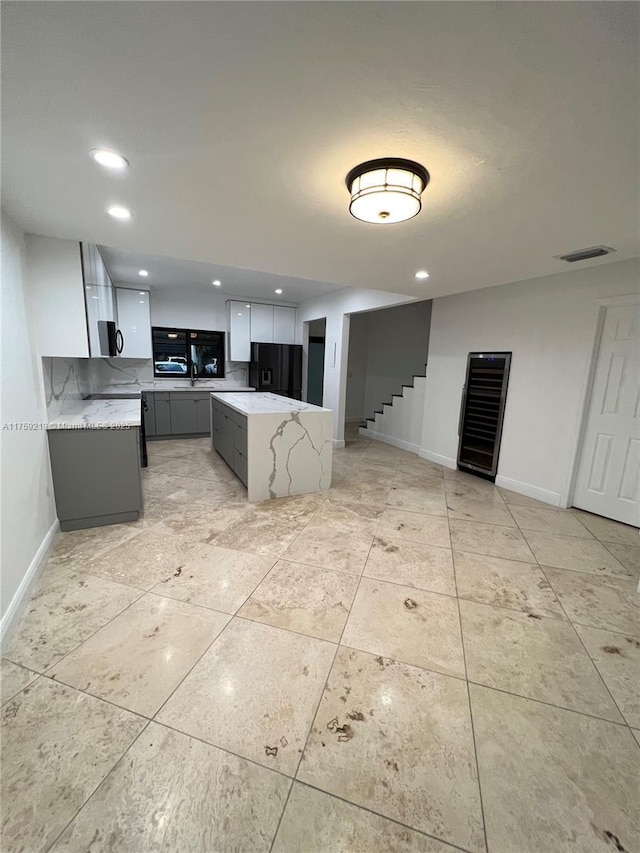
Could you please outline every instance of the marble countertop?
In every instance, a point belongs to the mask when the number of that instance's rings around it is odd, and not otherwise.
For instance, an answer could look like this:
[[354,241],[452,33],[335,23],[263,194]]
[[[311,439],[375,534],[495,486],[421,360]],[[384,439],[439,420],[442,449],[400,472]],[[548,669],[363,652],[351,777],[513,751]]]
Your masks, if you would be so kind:
[[227,392],[223,394],[212,392],[211,397],[229,406],[238,412],[245,415],[266,414],[288,414],[302,412],[327,412],[331,410],[293,399],[270,393],[257,392],[250,394],[235,394]]
[[67,406],[64,413],[50,420],[47,425],[47,430],[62,429],[77,429],[81,428],[96,429],[139,427],[141,423],[141,406],[139,397],[130,399],[94,400],[81,400]]

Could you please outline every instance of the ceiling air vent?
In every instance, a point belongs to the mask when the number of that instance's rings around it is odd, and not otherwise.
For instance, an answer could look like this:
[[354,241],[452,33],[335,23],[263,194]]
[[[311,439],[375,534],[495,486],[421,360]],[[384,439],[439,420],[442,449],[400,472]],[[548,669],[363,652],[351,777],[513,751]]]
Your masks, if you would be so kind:
[[604,256],[617,250],[610,247],[604,246],[595,246],[563,255],[553,256],[559,259],[571,263]]

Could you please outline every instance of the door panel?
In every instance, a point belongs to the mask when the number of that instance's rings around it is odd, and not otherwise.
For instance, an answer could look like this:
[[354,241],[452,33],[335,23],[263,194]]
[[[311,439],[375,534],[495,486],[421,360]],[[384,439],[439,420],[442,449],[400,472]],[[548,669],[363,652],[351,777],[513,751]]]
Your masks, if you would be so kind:
[[608,307],[602,331],[573,502],[575,506],[637,527],[640,522],[639,470],[640,466],[640,422],[638,406],[640,391],[640,305]]

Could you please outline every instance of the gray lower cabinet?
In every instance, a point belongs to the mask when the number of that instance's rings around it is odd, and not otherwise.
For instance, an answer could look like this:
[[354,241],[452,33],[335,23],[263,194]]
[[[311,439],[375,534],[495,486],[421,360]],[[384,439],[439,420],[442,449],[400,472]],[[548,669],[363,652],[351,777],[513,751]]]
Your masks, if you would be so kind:
[[[178,392],[145,392],[148,409],[145,418],[146,436],[151,437],[164,437],[194,435],[209,435],[211,430],[210,415],[210,392],[182,391]],[[147,427],[152,424],[152,431]]]
[[216,400],[211,400],[212,446],[231,468],[246,487],[248,479],[247,438],[247,418],[230,407]]
[[155,413],[156,435],[161,436],[171,434],[171,405],[168,393],[153,393],[153,402]]
[[139,440],[139,428],[133,427],[129,429],[99,429],[49,430],[48,437],[56,506],[61,530],[65,531],[136,520],[142,508],[142,497]]
[[179,435],[188,434],[195,434],[197,431],[196,402],[187,393],[181,393],[179,398],[175,399],[172,397],[170,401],[171,417],[171,433]]

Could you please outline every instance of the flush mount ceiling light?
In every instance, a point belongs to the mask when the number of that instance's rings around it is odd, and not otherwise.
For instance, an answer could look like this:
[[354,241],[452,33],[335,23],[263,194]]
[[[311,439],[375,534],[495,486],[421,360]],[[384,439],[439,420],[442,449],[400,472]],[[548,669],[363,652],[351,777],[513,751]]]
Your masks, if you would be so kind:
[[148,277],[149,274],[147,270],[143,269],[141,269],[138,274],[142,277]]
[[114,205],[107,209],[108,214],[114,218],[121,220],[130,220],[132,215],[128,208],[118,205]]
[[429,278],[429,273],[424,270],[420,270],[415,273],[415,278],[418,279],[425,279]]
[[369,223],[388,224],[405,221],[417,215],[421,208],[421,194],[429,182],[430,176],[427,170],[417,162],[398,158],[383,158],[365,162],[352,169],[346,177],[346,184],[351,196],[349,211],[355,218]]
[[217,287],[221,286],[221,281],[219,280],[214,280],[213,282],[212,280],[212,285]]
[[123,170],[129,166],[129,162],[123,157],[117,153],[106,149],[91,149],[90,154],[97,163],[104,167],[116,170]]
[[283,290],[279,288],[277,290],[276,288],[274,292],[279,295],[283,293]]

